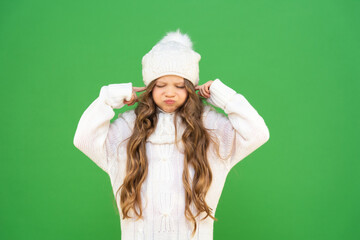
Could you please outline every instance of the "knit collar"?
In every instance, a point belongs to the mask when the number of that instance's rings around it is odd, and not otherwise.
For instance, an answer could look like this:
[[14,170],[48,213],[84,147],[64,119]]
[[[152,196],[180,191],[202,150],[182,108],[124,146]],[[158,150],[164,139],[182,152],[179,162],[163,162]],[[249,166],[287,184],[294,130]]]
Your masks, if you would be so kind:
[[[157,126],[155,127],[155,131],[151,134],[147,140],[147,141],[151,142],[155,144],[164,144],[169,143],[167,144],[175,143],[175,127],[174,122],[175,112],[169,113],[162,110],[161,108],[157,107],[157,118],[158,116]],[[181,138],[184,130],[184,126],[183,125],[180,117],[178,116],[176,120],[177,120],[177,141],[181,141]]]
[[175,112],[170,112],[172,113],[166,112],[159,107],[157,105],[156,109],[157,107],[157,112],[160,113],[160,112],[165,114],[174,115],[175,115]]

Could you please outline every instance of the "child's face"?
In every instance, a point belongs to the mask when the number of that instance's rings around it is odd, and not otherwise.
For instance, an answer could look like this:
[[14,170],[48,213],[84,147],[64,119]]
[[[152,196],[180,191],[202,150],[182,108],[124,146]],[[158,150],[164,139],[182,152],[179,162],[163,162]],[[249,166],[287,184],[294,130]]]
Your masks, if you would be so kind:
[[152,92],[152,96],[157,106],[161,108],[164,112],[174,112],[178,108],[182,106],[187,99],[188,93],[185,87],[184,78],[174,75],[167,75],[161,77],[157,79],[154,87]]

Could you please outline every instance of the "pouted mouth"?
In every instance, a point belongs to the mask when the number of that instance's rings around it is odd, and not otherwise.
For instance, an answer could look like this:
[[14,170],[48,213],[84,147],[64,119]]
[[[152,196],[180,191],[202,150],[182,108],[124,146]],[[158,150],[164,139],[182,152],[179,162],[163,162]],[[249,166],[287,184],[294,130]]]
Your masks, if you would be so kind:
[[172,104],[176,102],[173,100],[165,100],[164,102],[167,104]]

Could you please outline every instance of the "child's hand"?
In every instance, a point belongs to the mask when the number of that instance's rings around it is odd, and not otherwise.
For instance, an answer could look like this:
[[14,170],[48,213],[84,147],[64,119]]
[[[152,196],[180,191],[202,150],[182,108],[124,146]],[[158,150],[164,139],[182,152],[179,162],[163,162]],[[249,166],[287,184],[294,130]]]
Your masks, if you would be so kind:
[[146,90],[146,87],[132,87],[132,98],[128,101],[124,100],[123,102],[129,106],[130,106],[136,103],[138,100],[136,93],[136,92],[140,92]]
[[210,90],[209,90],[211,85],[213,82],[214,81],[209,81],[205,83],[206,84],[200,85],[195,87],[195,90],[199,90],[199,92],[197,92],[197,94],[205,98],[209,98],[210,96]]

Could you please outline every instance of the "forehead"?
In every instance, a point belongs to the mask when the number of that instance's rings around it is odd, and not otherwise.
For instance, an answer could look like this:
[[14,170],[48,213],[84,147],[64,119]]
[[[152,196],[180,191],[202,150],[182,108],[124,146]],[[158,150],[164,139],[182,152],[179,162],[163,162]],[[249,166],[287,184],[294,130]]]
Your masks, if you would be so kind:
[[157,80],[157,82],[162,82],[166,83],[164,82],[171,83],[182,83],[184,82],[184,78],[176,75],[168,75],[160,77]]

